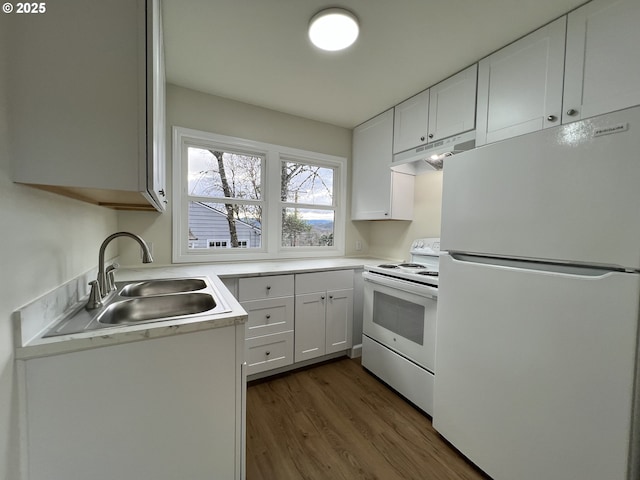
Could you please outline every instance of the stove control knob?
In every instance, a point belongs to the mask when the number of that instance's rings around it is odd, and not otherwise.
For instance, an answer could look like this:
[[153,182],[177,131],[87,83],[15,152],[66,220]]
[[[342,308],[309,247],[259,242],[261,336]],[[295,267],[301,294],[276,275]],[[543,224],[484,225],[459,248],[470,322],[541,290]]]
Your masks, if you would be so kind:
[[421,248],[425,247],[424,246],[424,242],[423,241],[419,241],[418,243],[418,247]]

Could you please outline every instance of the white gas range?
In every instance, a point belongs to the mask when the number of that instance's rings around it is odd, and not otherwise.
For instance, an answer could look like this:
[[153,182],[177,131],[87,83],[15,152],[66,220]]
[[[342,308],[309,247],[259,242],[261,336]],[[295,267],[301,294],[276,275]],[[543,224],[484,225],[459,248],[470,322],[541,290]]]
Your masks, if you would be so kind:
[[410,262],[404,263],[366,266],[363,274],[364,288],[362,365],[367,369],[428,414],[432,414],[435,350],[436,319],[440,242],[440,238],[424,238],[413,241],[410,253]]

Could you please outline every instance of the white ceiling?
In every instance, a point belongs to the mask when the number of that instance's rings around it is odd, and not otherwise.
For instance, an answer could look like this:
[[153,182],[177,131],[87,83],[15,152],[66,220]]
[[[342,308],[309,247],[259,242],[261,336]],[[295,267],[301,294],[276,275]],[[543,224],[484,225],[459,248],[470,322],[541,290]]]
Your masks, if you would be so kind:
[[[585,0],[340,0],[337,4],[329,0],[162,0],[163,8],[167,82],[188,88],[340,126],[351,128],[435,83],[453,74],[506,44],[582,4]],[[324,53],[311,45],[306,34],[309,19],[320,10],[331,6],[342,6],[354,12],[360,19],[361,33],[356,45],[341,53]]]

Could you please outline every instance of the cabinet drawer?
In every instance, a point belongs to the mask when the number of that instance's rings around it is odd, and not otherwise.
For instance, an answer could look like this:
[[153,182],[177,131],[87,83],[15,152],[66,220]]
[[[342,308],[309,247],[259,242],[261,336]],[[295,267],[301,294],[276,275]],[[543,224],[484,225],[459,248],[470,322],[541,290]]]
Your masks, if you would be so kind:
[[239,301],[256,300],[294,295],[294,275],[278,275],[276,276],[271,276],[244,278],[239,278]]
[[248,339],[245,343],[246,347],[247,373],[249,375],[276,368],[293,364],[293,331],[280,333]]
[[245,338],[251,338],[293,330],[294,326],[294,297],[290,296],[271,299],[257,300],[242,302],[242,306],[248,312],[248,320],[246,324]]
[[316,272],[296,275],[295,279],[296,294],[301,294],[332,290],[348,289],[353,288],[353,270],[333,270],[335,271]]

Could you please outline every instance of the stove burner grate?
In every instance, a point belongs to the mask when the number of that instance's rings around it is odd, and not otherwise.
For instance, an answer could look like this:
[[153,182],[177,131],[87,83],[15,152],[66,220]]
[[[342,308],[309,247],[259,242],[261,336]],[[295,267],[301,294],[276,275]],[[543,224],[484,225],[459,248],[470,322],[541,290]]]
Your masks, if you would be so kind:
[[394,269],[400,268],[399,267],[399,266],[395,264],[383,264],[379,265],[379,268]]

